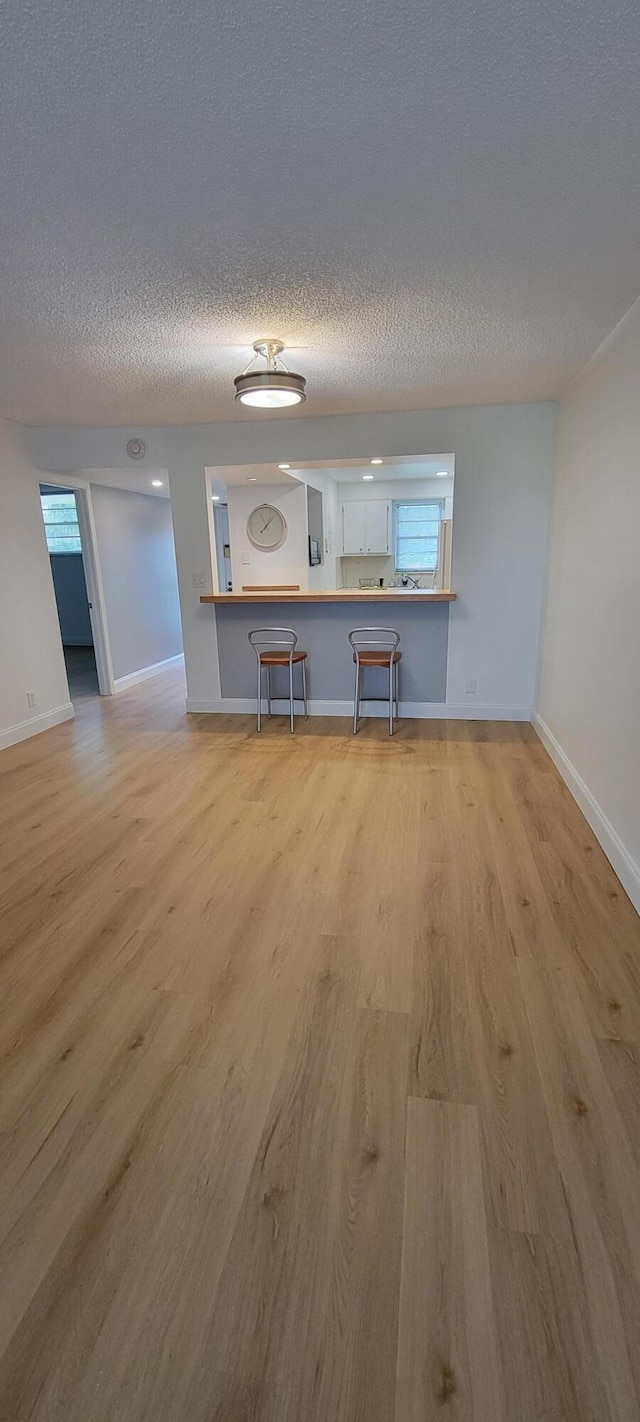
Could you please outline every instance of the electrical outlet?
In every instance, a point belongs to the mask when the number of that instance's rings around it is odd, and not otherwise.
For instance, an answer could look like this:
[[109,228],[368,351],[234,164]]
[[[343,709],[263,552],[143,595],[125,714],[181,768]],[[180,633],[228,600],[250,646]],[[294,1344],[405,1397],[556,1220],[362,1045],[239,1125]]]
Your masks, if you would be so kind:
[[468,695],[475,695],[477,691],[477,680],[473,678],[466,680],[465,685],[465,693]]
[[34,691],[28,691],[26,694],[27,703],[29,707],[33,708],[36,704],[36,697]]

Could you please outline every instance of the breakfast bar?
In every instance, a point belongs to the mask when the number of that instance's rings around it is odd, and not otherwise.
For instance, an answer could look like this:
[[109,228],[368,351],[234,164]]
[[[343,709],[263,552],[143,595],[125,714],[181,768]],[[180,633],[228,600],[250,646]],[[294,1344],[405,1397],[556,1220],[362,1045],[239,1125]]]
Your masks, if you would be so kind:
[[[201,596],[201,603],[215,606],[222,701],[229,710],[247,711],[255,705],[255,658],[247,637],[257,627],[291,627],[297,632],[299,646],[308,652],[310,714],[350,714],[353,700],[353,657],[347,634],[356,626],[394,627],[400,634],[403,657],[400,679],[400,712],[406,716],[425,714],[427,703],[445,703],[449,615],[449,605],[456,600],[455,592],[417,588],[341,589],[322,591],[275,590],[263,587],[236,593],[221,593]],[[376,713],[375,696],[385,694],[386,673],[380,669],[378,677],[374,669],[368,684],[372,702],[364,704],[364,711]],[[274,694],[285,694],[284,677]]]

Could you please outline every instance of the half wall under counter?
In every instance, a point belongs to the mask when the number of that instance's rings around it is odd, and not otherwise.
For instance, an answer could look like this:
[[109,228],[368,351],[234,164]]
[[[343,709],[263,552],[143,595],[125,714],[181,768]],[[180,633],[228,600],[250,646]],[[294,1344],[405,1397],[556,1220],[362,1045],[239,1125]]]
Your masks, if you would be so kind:
[[[456,593],[418,589],[342,590],[323,592],[272,592],[258,589],[248,592],[202,596],[200,602],[215,604],[221,691],[221,711],[240,712],[255,710],[256,660],[247,638],[250,631],[261,626],[292,626],[298,636],[298,646],[308,652],[310,714],[350,715],[352,709],[354,670],[348,632],[358,626],[393,626],[401,635],[400,711],[406,716],[438,715],[446,700],[449,605],[456,597]],[[366,685],[372,698],[386,695],[387,675],[382,669],[368,669]],[[372,700],[370,705],[364,696],[363,712],[385,715],[385,704]],[[278,686],[274,675],[274,695],[286,692],[285,671]],[[282,701],[274,710],[286,711]]]

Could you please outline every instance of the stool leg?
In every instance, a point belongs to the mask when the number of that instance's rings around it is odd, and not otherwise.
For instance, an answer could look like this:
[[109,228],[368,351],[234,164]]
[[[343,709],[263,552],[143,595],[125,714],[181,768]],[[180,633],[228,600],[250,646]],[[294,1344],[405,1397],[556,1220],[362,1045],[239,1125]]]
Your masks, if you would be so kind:
[[291,733],[294,733],[294,704],[293,681],[293,662],[290,657],[289,666],[289,680],[290,702],[290,725]]
[[258,658],[257,675],[257,731],[261,732],[261,692],[262,688],[261,683],[261,673],[262,669],[260,660]]
[[271,701],[271,667],[267,666],[267,698],[268,716],[270,719],[272,714]]
[[357,734],[358,726],[359,705],[360,693],[360,668],[358,660],[356,658],[354,692],[354,706],[353,735]]
[[303,691],[304,713],[305,719],[308,719],[308,703],[307,692],[306,669],[306,660],[303,660],[301,664],[302,668],[302,687]]
[[394,665],[393,658],[391,655],[389,667],[389,734],[393,735],[394,690]]
[[399,663],[396,663],[395,668],[395,680],[396,702],[396,720],[399,720]]

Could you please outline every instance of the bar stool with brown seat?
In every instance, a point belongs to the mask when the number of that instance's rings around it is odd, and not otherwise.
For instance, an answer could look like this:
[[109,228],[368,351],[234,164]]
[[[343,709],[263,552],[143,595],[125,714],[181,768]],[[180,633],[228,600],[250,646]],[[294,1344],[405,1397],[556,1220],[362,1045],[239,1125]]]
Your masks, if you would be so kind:
[[257,731],[261,731],[262,707],[262,672],[265,668],[267,675],[267,698],[268,714],[271,718],[271,700],[288,698],[273,698],[271,688],[271,668],[276,667],[288,667],[289,683],[290,729],[294,733],[294,717],[295,703],[293,681],[293,669],[295,665],[301,665],[302,679],[301,688],[303,705],[305,718],[308,717],[306,674],[307,651],[297,650],[297,635],[293,629],[274,627],[254,629],[247,635],[257,657]]
[[[364,668],[371,667],[388,668],[389,674],[388,700],[389,704],[389,734],[393,735],[394,705],[396,720],[399,715],[399,664],[403,655],[398,649],[400,641],[400,634],[392,628],[366,627],[352,630],[347,636],[352,647],[355,666],[354,712],[353,733],[357,734],[361,695],[361,673]],[[384,698],[366,698],[368,699],[388,699]]]

